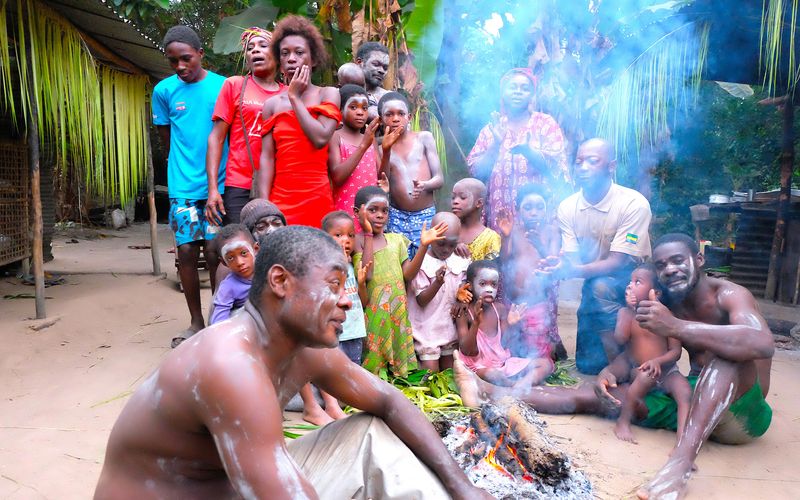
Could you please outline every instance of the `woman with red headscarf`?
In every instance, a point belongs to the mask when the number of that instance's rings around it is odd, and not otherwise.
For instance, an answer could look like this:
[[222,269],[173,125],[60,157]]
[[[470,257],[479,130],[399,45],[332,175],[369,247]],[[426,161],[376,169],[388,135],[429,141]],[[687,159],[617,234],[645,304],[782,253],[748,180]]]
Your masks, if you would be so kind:
[[[224,83],[219,93],[212,117],[214,125],[208,139],[206,166],[208,176],[209,194],[205,210],[207,221],[217,225],[240,222],[240,211],[250,198],[254,172],[258,169],[261,150],[261,111],[264,103],[271,97],[285,90],[285,86],[275,81],[276,63],[269,49],[272,37],[270,32],[257,26],[244,30],[241,40],[245,63],[248,70],[248,75],[230,77]],[[229,138],[229,148],[226,166],[225,191],[222,197],[217,188],[217,174],[222,155],[225,138]]]
[[532,111],[536,81],[529,68],[516,68],[507,72],[500,81],[501,99],[501,114],[493,113],[493,120],[482,129],[467,159],[467,163],[473,176],[485,182],[488,188],[485,209],[486,225],[497,231],[496,217],[504,208],[514,215],[517,192],[522,185],[533,183],[544,185],[559,198],[563,197],[569,182],[568,160],[566,150],[566,140],[557,122],[550,115]]

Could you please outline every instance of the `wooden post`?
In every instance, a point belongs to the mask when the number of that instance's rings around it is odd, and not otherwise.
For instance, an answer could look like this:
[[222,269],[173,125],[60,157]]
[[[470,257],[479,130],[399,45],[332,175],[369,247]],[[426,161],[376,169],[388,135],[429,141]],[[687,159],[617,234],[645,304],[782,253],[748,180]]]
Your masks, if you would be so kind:
[[160,260],[159,258],[157,232],[157,216],[154,193],[154,169],[149,128],[145,135],[147,160],[147,182],[149,218],[150,228],[150,241],[153,270],[153,274],[157,276],[161,274]]
[[779,299],[779,285],[782,265],[782,256],[784,249],[787,221],[790,210],[792,172],[794,159],[794,129],[793,125],[794,115],[794,98],[790,95],[783,105],[783,127],[782,150],[780,166],[781,170],[780,181],[780,190],[776,215],[776,222],[771,251],[768,275],[765,290],[765,299],[775,301]]
[[43,224],[40,179],[40,141],[38,125],[38,106],[36,98],[36,90],[33,83],[33,68],[29,58],[29,65],[28,92],[31,97],[29,105],[29,113],[27,125],[27,136],[28,152],[31,175],[31,193],[33,204],[33,221],[32,264],[35,283],[35,301],[36,319],[46,318],[45,303],[45,295],[43,261]]

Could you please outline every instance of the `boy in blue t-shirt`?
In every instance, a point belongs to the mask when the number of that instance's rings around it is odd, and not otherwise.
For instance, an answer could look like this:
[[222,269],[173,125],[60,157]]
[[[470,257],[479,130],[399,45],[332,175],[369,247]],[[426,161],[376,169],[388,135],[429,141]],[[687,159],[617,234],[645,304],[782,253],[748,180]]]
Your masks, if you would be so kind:
[[[168,185],[170,201],[169,221],[175,236],[180,279],[191,317],[191,326],[172,340],[173,347],[206,326],[201,309],[198,264],[201,244],[213,238],[217,227],[209,224],[204,217],[205,202],[208,196],[205,162],[207,139],[213,125],[211,118],[217,97],[225,78],[202,68],[203,51],[199,37],[190,27],[174,26],[166,33],[163,43],[166,57],[176,74],[159,82],[154,89],[152,101],[153,122],[157,127],[161,140],[168,150]],[[205,244],[204,252],[211,279],[212,291],[215,287],[215,274],[219,259],[214,245]],[[224,167],[228,149],[223,152],[218,179],[220,193],[224,188]]]

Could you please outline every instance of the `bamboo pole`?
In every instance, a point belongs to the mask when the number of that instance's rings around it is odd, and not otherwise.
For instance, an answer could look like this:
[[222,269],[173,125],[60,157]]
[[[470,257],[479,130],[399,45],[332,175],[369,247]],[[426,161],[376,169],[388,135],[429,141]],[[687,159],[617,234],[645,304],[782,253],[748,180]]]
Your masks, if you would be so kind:
[[30,41],[26,37],[27,53],[31,56],[27,58],[29,76],[28,81],[28,94],[30,98],[27,126],[27,138],[29,162],[31,174],[31,193],[33,204],[32,264],[35,283],[35,303],[36,319],[46,318],[43,261],[43,226],[40,179],[40,142],[38,122],[39,114],[36,88],[34,84],[34,75],[32,47]]
[[153,271],[153,275],[157,276],[161,275],[161,271],[158,248],[157,227],[157,216],[154,193],[154,169],[149,129],[145,134],[147,170],[147,193],[149,214],[150,232],[150,242]]
[[779,287],[782,265],[782,255],[784,251],[787,221],[790,210],[792,172],[794,159],[794,101],[790,95],[783,106],[783,127],[782,152],[780,165],[781,171],[780,179],[781,183],[776,216],[776,222],[771,251],[768,275],[765,290],[765,299],[775,301],[779,299]]

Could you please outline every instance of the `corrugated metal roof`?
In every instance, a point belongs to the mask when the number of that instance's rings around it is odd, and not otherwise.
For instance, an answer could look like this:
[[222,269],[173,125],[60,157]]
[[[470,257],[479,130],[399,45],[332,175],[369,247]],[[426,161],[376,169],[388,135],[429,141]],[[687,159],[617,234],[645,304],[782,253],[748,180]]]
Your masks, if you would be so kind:
[[[44,3],[62,15],[81,30],[105,46],[116,55],[129,62],[154,78],[161,79],[173,73],[157,43],[139,30],[132,22],[115,13],[113,5],[102,0],[44,0]],[[104,60],[103,55],[92,53],[100,62],[109,63],[113,66],[113,62]]]

